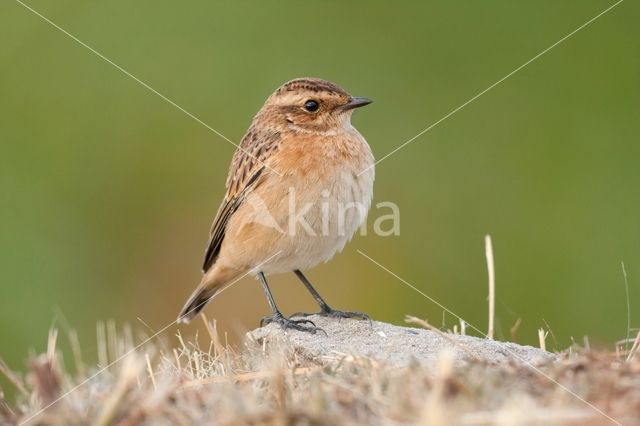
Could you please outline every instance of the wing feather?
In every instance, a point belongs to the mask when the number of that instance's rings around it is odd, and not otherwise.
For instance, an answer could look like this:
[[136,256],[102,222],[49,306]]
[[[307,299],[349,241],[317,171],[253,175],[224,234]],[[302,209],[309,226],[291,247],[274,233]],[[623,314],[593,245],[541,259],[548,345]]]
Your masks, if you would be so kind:
[[260,183],[260,178],[268,167],[264,164],[268,157],[276,151],[280,140],[280,135],[278,131],[260,130],[252,126],[244,137],[235,153],[232,160],[226,184],[226,195],[216,215],[211,228],[210,235],[204,259],[203,272],[207,272],[216,261],[225,236],[226,227],[230,219],[243,202],[249,192],[257,187]]

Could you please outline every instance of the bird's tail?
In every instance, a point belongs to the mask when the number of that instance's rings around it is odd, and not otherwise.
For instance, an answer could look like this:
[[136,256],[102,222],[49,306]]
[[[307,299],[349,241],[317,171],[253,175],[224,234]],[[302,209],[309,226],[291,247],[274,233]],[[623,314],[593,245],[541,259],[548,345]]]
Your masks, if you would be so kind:
[[203,276],[202,280],[196,289],[189,298],[178,316],[177,323],[182,323],[186,324],[192,321],[212,298],[219,291],[235,277],[238,275],[238,271],[220,267],[214,267]]
[[187,324],[192,321],[216,293],[219,289],[216,287],[209,287],[200,285],[191,295],[178,316],[177,323],[182,323]]

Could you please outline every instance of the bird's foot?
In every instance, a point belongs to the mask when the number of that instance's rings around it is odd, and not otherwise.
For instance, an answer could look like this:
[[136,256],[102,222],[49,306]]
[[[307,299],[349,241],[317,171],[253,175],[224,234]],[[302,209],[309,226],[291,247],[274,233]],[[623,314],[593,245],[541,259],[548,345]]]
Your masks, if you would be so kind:
[[332,318],[339,318],[337,319],[347,318],[365,320],[371,322],[370,318],[366,313],[355,311],[342,311],[329,308],[321,311],[320,314],[322,316],[326,316]]
[[260,324],[261,327],[266,325],[270,323],[274,323],[278,324],[283,330],[292,329],[300,331],[307,332],[314,334],[318,331],[320,331],[326,334],[321,328],[315,326],[315,325],[311,320],[305,319],[295,320],[284,317],[282,314],[276,313],[276,314],[262,318]]
[[312,313],[304,313],[300,312],[292,315],[292,317],[305,317],[315,315],[323,316],[332,318],[336,318],[340,319],[345,318],[357,319],[371,321],[368,315],[364,313],[355,311],[342,311],[333,309],[329,307],[325,307],[319,312],[314,314]]

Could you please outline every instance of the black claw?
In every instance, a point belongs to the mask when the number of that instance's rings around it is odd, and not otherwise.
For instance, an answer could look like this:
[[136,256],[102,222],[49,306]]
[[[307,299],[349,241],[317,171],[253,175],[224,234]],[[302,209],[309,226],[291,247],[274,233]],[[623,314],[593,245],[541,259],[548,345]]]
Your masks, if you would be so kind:
[[[316,327],[314,322],[306,319],[296,320],[291,319],[287,318],[282,315],[274,314],[274,315],[265,317],[261,319],[260,325],[263,326],[273,322],[278,324],[281,328],[285,329],[294,329],[300,331],[308,332],[314,334],[318,331],[323,332],[326,336],[326,332],[320,328]],[[306,326],[303,324],[310,324],[310,326]]]
[[310,320],[306,319],[301,319],[303,320],[291,320],[293,321],[301,323],[307,323],[312,325],[312,326],[317,328],[314,322]]
[[273,318],[268,316],[266,317],[261,318],[260,323],[260,327],[263,327],[271,322],[272,322]]

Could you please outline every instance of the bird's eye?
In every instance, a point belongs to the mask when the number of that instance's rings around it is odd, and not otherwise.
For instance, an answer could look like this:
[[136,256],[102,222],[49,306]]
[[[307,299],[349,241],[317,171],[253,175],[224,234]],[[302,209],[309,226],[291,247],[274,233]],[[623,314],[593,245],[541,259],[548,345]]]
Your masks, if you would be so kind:
[[313,100],[307,100],[304,105],[304,109],[309,112],[314,112],[318,110],[319,108],[319,104],[317,101]]

